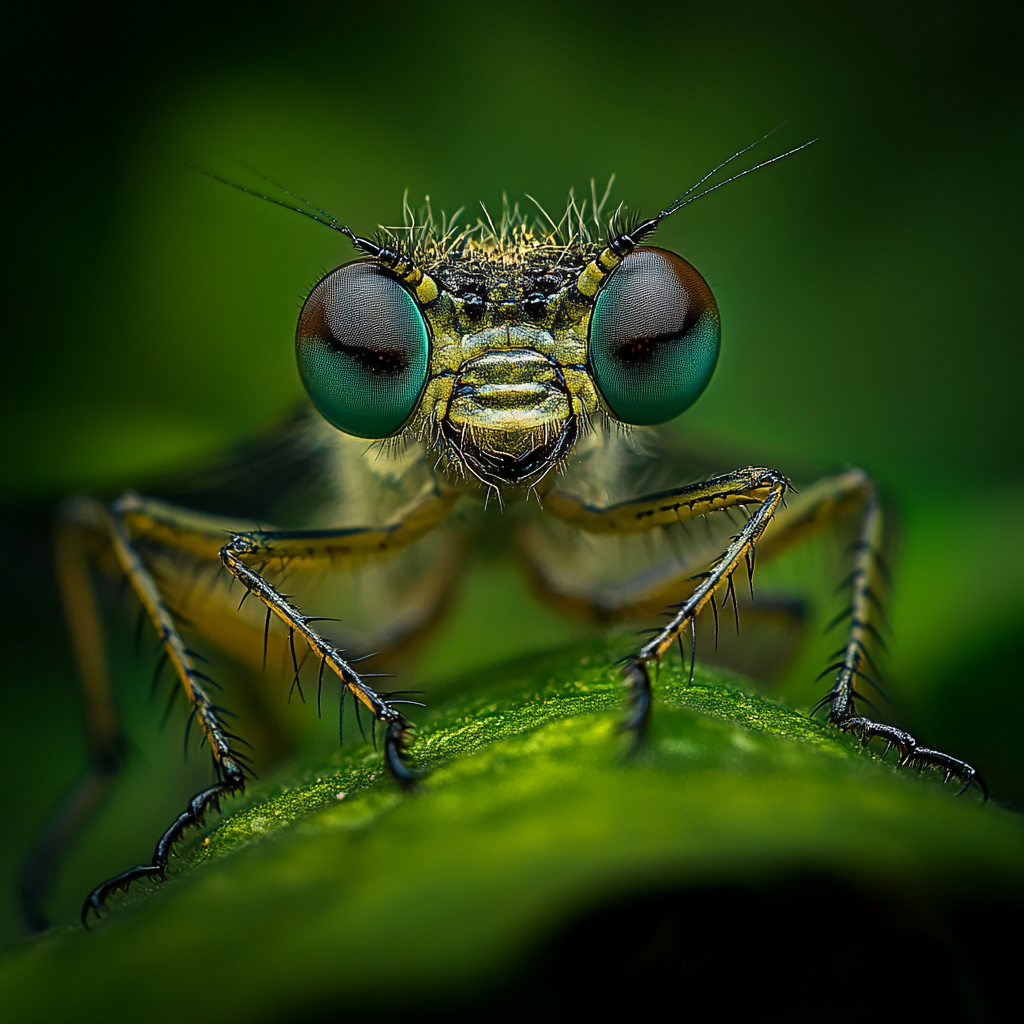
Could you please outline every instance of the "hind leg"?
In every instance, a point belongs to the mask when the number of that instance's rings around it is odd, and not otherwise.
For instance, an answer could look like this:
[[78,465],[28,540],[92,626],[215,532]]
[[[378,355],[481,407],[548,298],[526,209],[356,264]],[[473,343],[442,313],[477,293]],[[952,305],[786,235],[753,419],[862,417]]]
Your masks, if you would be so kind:
[[44,905],[62,858],[89,822],[108,791],[119,769],[124,743],[112,696],[102,629],[89,563],[88,552],[89,540],[103,540],[105,512],[100,505],[82,498],[67,502],[60,511],[54,539],[55,568],[85,705],[90,767],[55,812],[29,852],[19,873],[18,896],[25,927],[34,932],[50,926]]

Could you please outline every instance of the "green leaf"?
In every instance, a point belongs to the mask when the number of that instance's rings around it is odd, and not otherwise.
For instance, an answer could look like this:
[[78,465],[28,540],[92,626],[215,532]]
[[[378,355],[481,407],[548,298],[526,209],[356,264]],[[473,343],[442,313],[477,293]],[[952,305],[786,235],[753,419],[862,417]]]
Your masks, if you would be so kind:
[[[717,882],[738,883],[811,871],[926,897],[939,893],[963,899],[1024,888],[1024,828],[1018,818],[969,794],[959,801],[932,776],[899,771],[837,730],[744,689],[745,683],[699,666],[692,686],[676,663],[661,672],[649,745],[634,757],[620,728],[622,691],[614,659],[625,648],[622,637],[485,671],[420,715],[414,757],[426,777],[417,795],[402,795],[366,746],[258,791],[193,847],[171,883],[112,902],[111,912],[90,932],[61,928],[8,952],[0,967],[0,999],[23,1020],[181,1019],[181,986],[201,987],[204,1014],[219,1021],[282,1019],[297,1006],[368,1004],[385,992],[393,1004],[484,984],[521,960],[555,929],[590,909],[646,892]],[[117,1011],[99,992],[115,984]]]

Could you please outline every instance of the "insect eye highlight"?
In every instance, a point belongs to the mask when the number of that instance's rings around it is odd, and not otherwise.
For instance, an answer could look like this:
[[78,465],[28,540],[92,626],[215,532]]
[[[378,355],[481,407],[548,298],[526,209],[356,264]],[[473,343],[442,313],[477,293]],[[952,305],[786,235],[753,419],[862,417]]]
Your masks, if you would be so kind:
[[414,411],[426,380],[429,355],[429,335],[425,321],[409,292],[372,262],[358,261],[336,268],[316,285],[302,308],[296,334],[296,352],[302,381],[317,410],[333,425],[348,434],[368,438],[384,438],[398,431]]
[[589,358],[596,383],[611,412],[623,422],[638,425],[660,424],[674,418],[695,402],[709,382],[717,363],[720,344],[720,324],[717,305],[705,280],[685,259],[665,250],[641,247],[623,259],[598,295],[591,321]]

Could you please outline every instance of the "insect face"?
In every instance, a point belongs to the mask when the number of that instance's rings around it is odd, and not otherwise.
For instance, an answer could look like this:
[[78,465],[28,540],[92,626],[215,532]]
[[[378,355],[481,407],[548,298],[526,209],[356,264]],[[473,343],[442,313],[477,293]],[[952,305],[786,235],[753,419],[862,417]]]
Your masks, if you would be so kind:
[[[435,339],[431,357],[431,373],[415,428],[442,451],[449,468],[469,474],[489,484],[533,484],[568,455],[584,425],[599,411],[599,400],[586,366],[587,327],[591,306],[574,290],[574,274],[531,263],[528,250],[521,243],[517,251],[500,253],[482,253],[484,259],[474,261],[482,273],[466,276],[453,264],[437,269],[437,277],[446,283],[437,301],[424,311]],[[538,289],[538,280],[548,287],[547,295]],[[502,254],[505,266],[499,269]]]
[[565,458],[597,417],[628,424],[656,424],[674,417],[694,402],[710,380],[719,352],[718,310],[707,284],[690,264],[668,251],[626,244],[624,256],[591,241],[559,246],[551,235],[521,225],[511,238],[479,236],[446,253],[436,239],[426,239],[411,255],[381,248],[382,260],[348,263],[330,273],[314,288],[300,315],[296,344],[302,378],[317,409],[337,428],[360,437],[418,439],[436,447],[448,469],[490,484],[533,485]]

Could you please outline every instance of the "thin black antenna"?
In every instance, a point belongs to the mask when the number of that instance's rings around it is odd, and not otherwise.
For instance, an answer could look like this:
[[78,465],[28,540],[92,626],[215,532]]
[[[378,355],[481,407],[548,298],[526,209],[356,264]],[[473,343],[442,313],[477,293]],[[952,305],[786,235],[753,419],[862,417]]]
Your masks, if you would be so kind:
[[757,140],[733,154],[701,178],[668,207],[659,214],[660,217],[668,216],[678,208],[678,204],[688,195],[723,168],[734,160],[748,152],[767,139],[777,131],[778,127],[773,129]]
[[614,241],[625,246],[627,251],[644,237],[654,231],[662,220],[672,215],[690,203],[740,178],[795,154],[816,142],[817,138],[811,140],[786,152],[773,157],[735,174],[718,183],[692,195],[692,193],[726,166],[758,145],[775,133],[777,127],[759,139],[738,151],[707,173],[673,202],[654,217],[641,223],[630,232],[619,235]]
[[335,218],[302,196],[296,193],[263,173],[256,168],[243,163],[242,167],[287,195],[297,200],[326,219],[338,229],[344,228]]
[[[308,209],[292,205],[254,190],[193,165],[187,165],[192,169],[216,181],[242,192],[300,214],[318,223],[347,237],[355,247],[374,257],[380,253],[380,247],[370,240],[356,235],[348,226],[340,224],[336,219],[306,200],[251,168],[247,168],[277,188],[303,203]],[[318,211],[313,214],[310,210]]]
[[666,209],[660,212],[655,220],[659,221],[664,218],[673,214],[683,207],[729,183],[792,155],[814,144],[819,139],[813,139],[795,148],[764,161],[750,168],[744,170],[688,198],[685,198],[696,188],[733,159],[750,149],[752,146],[736,154],[698,182]]

